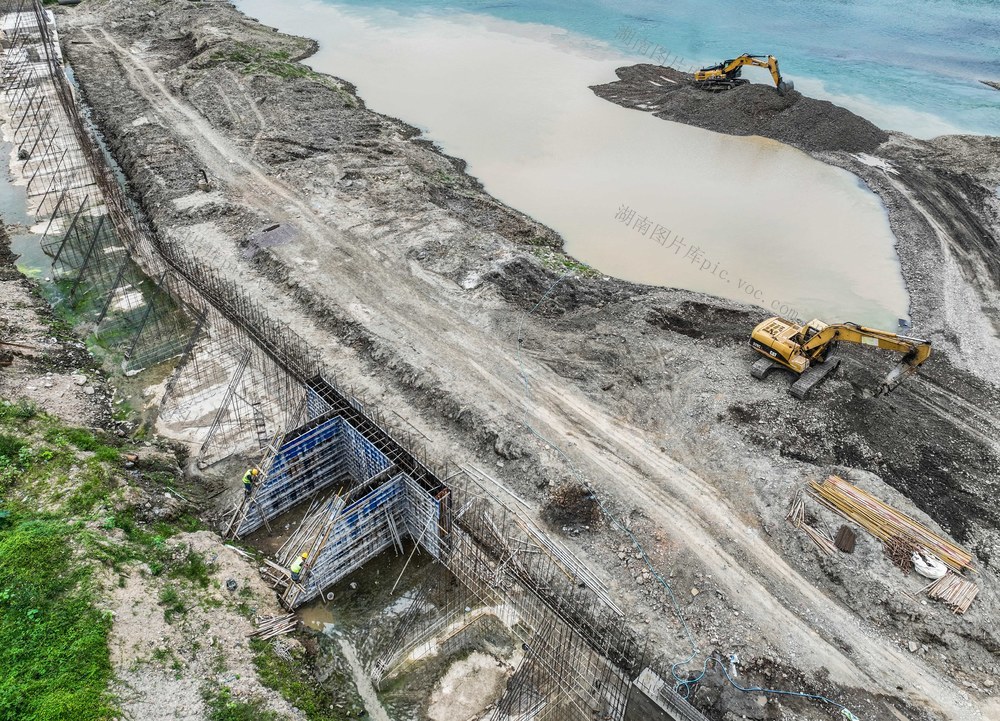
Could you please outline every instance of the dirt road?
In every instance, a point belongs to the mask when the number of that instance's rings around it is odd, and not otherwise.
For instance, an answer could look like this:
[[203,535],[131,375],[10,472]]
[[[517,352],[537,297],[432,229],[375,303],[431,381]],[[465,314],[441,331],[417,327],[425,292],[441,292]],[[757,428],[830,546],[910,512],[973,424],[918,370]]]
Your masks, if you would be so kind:
[[[192,11],[173,1],[155,7],[156,20],[143,20],[148,2],[136,2],[112,28],[100,14],[120,5],[94,1],[59,20],[69,26],[67,52],[97,116],[160,232],[174,236],[192,253],[254,289],[260,301],[318,347],[343,376],[416,425],[441,456],[498,465],[497,475],[542,506],[552,485],[576,479],[561,453],[604,500],[634,522],[647,542],[659,534],[673,547],[677,587],[686,594],[698,573],[716,592],[689,613],[701,617],[703,654],[718,635],[726,646],[773,654],[818,685],[831,684],[866,708],[875,708],[878,697],[899,698],[901,711],[951,719],[990,719],[1000,714],[996,701],[956,685],[949,675],[957,666],[977,687],[998,644],[986,621],[997,599],[995,574],[985,571],[982,604],[964,620],[950,620],[948,639],[926,657],[906,650],[904,617],[922,613],[915,635],[930,639],[946,614],[906,606],[882,615],[886,599],[905,592],[883,558],[867,568],[842,571],[840,583],[817,572],[816,555],[780,522],[790,491],[836,465],[878,470],[840,445],[817,455],[787,454],[801,431],[853,440],[904,475],[910,455],[892,447],[908,432],[944,445],[939,428],[958,428],[959,446],[940,450],[949,463],[974,453],[970,487],[996,469],[995,425],[973,414],[960,429],[947,403],[910,390],[881,405],[858,390],[871,370],[859,361],[813,407],[792,406],[777,382],[751,385],[742,339],[756,312],[690,293],[639,288],[608,279],[571,277],[560,283],[534,314],[526,314],[557,278],[521,241],[531,226],[490,200],[447,159],[411,139],[412,129],[343,101],[344,84],[237,73],[214,56],[204,28],[211,24],[216,38],[246,32],[228,7]],[[668,656],[688,654],[661,597],[635,585],[635,570],[622,567],[615,552],[622,537],[609,532],[577,537],[585,553],[651,623]],[[250,229],[277,222],[295,229],[293,242],[258,251],[251,261],[242,250]],[[996,509],[972,526],[965,540],[990,549],[997,539]],[[221,200],[202,206],[189,204],[198,168],[206,168]],[[731,420],[739,405],[774,412],[749,424]],[[186,28],[188,39],[172,45],[161,40],[165,26]],[[869,415],[885,436],[858,426],[855,414]],[[526,429],[526,420],[558,448],[550,447]],[[895,493],[875,477],[860,473],[887,495]],[[324,116],[335,101],[342,118]],[[309,104],[305,120],[292,102]],[[676,330],[678,317],[697,330]],[[310,138],[326,134],[328,146]]]

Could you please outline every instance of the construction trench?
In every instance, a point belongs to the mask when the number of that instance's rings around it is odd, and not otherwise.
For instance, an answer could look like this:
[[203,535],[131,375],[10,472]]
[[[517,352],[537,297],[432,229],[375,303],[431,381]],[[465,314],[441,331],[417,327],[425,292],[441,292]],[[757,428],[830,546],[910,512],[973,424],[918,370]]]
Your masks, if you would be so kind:
[[[435,467],[412,434],[388,427],[381,412],[341,388],[300,338],[268,317],[240,288],[205,270],[155,235],[125,193],[110,158],[83,114],[64,68],[54,18],[39,2],[18,1],[3,7],[4,54],[0,75],[14,124],[12,141],[22,149],[31,212],[45,227],[41,241],[62,299],[130,375],[173,358],[177,368],[165,387],[161,415],[167,423],[203,422],[198,462],[203,468],[235,455],[261,454],[258,480],[231,512],[224,536],[241,539],[308,503],[303,523],[262,571],[289,610],[326,596],[326,590],[389,549],[405,554],[405,542],[419,547],[458,583],[430,619],[421,608],[425,596],[416,594],[392,631],[363,646],[360,659],[375,684],[472,627],[486,615],[499,620],[522,643],[522,657],[490,719],[696,720],[705,718],[646,666],[646,647],[598,579],[565,548],[545,535],[488,476],[473,468]],[[309,557],[298,581],[291,581],[288,566],[303,552]]]
[[[192,194],[172,199],[161,178],[141,184],[144,214],[122,186],[122,174],[80,100],[74,74],[66,75],[56,27],[37,1],[5,3],[4,99],[9,106],[8,139],[27,156],[16,159],[51,269],[58,299],[81,326],[91,329],[99,347],[129,375],[173,365],[174,369],[158,388],[157,426],[196,449],[196,466],[208,470],[229,467],[232,485],[245,469],[226,464],[233,456],[258,465],[265,472],[249,499],[240,499],[227,509],[220,528],[228,537],[276,539],[275,550],[264,572],[287,608],[307,609],[350,580],[355,570],[386,554],[405,559],[413,553],[435,560],[434,571],[416,595],[407,595],[406,610],[357,646],[359,662],[373,683],[391,682],[393,675],[413,666],[488,619],[497,621],[522,644],[520,660],[492,713],[492,718],[603,718],[614,719],[699,718],[699,713],[672,690],[678,680],[665,658],[683,658],[685,640],[679,627],[669,625],[656,636],[649,618],[674,619],[669,599],[650,590],[646,559],[634,555],[630,544],[615,545],[609,554],[588,557],[586,564],[540,529],[529,505],[503,488],[511,488],[503,468],[524,464],[527,479],[518,491],[538,485],[546,478],[524,460],[526,443],[509,431],[496,431],[509,417],[493,423],[474,403],[440,393],[435,408],[465,434],[495,450],[499,483],[472,465],[450,466],[442,461],[454,454],[427,451],[432,441],[395,412],[409,410],[397,402],[370,403],[350,385],[358,381],[342,382],[330,365],[330,349],[278,310],[272,292],[249,289],[240,279],[246,260],[257,252],[256,262],[283,280],[282,291],[294,300],[280,299],[279,304],[302,304],[314,291],[293,266],[283,267],[265,250],[300,242],[311,231],[300,217],[279,216],[237,220],[245,224],[235,259],[221,253],[219,258],[205,258],[220,246],[203,219],[211,214],[230,219],[235,212],[218,200],[219,174],[179,173],[188,194],[196,181],[207,181]],[[776,529],[785,511],[785,500],[793,483],[755,455],[752,461],[738,458],[727,467],[727,456],[713,451],[733,444],[733,437],[712,438],[704,428],[736,423],[740,434],[761,447],[770,435],[777,437],[781,458],[811,461],[825,470],[831,465],[858,466],[884,474],[924,478],[941,485],[946,464],[974,470],[967,488],[931,484],[919,508],[946,525],[965,543],[974,543],[981,558],[988,558],[997,533],[989,521],[996,512],[984,498],[988,496],[989,443],[979,447],[962,435],[957,449],[899,450],[900,428],[944,438],[957,427],[940,424],[935,409],[953,407],[963,416],[960,428],[972,438],[991,437],[990,405],[974,406],[970,400],[979,386],[960,375],[958,381],[930,368],[918,387],[928,394],[916,403],[873,406],[849,397],[850,413],[824,399],[811,408],[832,410],[830,415],[766,398],[754,404],[741,396],[712,405],[734,388],[715,388],[715,381],[732,371],[738,385],[748,384],[745,357],[724,358],[730,326],[738,327],[731,347],[744,346],[748,314],[716,305],[703,296],[685,297],[678,303],[661,303],[657,298],[643,305],[641,290],[625,286],[599,291],[570,279],[549,297],[556,307],[538,310],[555,326],[563,325],[572,344],[589,332],[580,358],[552,356],[535,325],[525,334],[517,317],[504,328],[504,337],[528,358],[540,356],[554,367],[561,385],[587,384],[595,394],[617,388],[644,411],[613,407],[608,417],[628,419],[620,428],[602,416],[590,426],[573,426],[573,444],[595,441],[605,475],[636,491],[635,501],[646,513],[658,508],[657,522],[692,546],[695,558],[678,556],[676,568],[691,565],[684,596],[690,595],[692,626],[713,653],[716,681],[725,686],[725,659],[717,656],[733,632],[756,607],[762,609],[754,620],[762,643],[749,643],[749,648],[767,647],[765,636],[781,637],[787,660],[781,665],[761,653],[759,663],[785,685],[831,694],[846,691],[876,709],[864,718],[878,718],[884,704],[912,719],[940,717],[917,711],[934,694],[945,718],[964,718],[965,697],[952,692],[950,677],[979,685],[997,645],[984,618],[996,604],[989,573],[984,573],[983,592],[966,620],[955,615],[937,640],[929,631],[914,632],[929,663],[939,650],[960,656],[971,648],[959,674],[950,670],[940,682],[910,658],[919,652],[898,653],[896,642],[905,650],[910,637],[903,636],[879,647],[865,645],[872,629],[894,629],[893,619],[905,618],[904,627],[920,612],[897,599],[913,591],[871,581],[867,574],[850,574],[826,560],[815,564],[809,539]],[[717,464],[720,475],[742,466],[761,474],[717,491],[687,472],[676,474],[683,489],[659,494],[639,485],[628,462],[647,453],[635,428],[654,410],[648,395],[659,388],[667,405],[677,405],[675,420],[689,445],[686,449],[657,438],[650,463],[642,473],[658,480],[678,471],[660,456],[668,452],[707,478]],[[70,29],[72,39],[62,41],[78,59],[89,100],[99,97],[87,83],[117,98],[113,81],[131,74],[144,78],[142,67],[127,64],[139,51],[115,49],[113,34],[87,27]],[[518,301],[500,309],[509,320],[511,306],[533,312],[556,278],[533,274],[530,264],[517,259],[508,266],[489,270],[502,295]],[[585,488],[582,496],[569,496],[582,511],[545,518],[553,530],[575,537],[601,522],[592,495]],[[412,374],[406,401],[419,393],[439,392],[427,379],[432,362],[395,365],[396,358],[372,342],[368,351],[377,363],[385,363],[398,375]],[[483,383],[483,406],[514,402],[513,423],[520,423],[524,389],[538,373],[523,366],[511,374],[509,397]],[[155,167],[156,156],[178,158],[183,169],[193,161],[166,140],[141,136],[135,143],[150,152],[128,167],[132,181]],[[592,329],[587,316],[559,320],[563,310],[616,304],[623,298],[640,299],[627,319],[599,317]],[[747,497],[740,483],[759,481],[763,490],[754,503],[762,524],[741,526],[723,512],[727,493],[742,514]],[[332,326],[347,346],[371,343],[363,330],[318,305],[322,324]],[[302,152],[294,143],[262,136],[248,144],[266,158]],[[429,246],[413,248],[406,261],[434,270],[453,261]],[[823,669],[811,678],[795,673],[803,656],[828,644],[835,651],[823,658]],[[681,344],[663,348],[628,336],[627,325],[638,333],[679,337]],[[142,134],[156,129],[143,112],[128,109],[127,131]],[[310,556],[300,583],[289,583],[288,568],[301,551]],[[394,293],[419,301],[411,286],[386,284],[384,277],[360,275],[368,283],[392,287]],[[621,565],[640,591],[626,591],[605,568]],[[850,166],[869,183],[893,184],[899,182],[856,164]],[[542,411],[564,413],[580,399],[568,392]],[[690,343],[702,384],[692,375],[674,377],[690,358],[683,343]],[[816,586],[848,608],[847,614],[815,602]],[[205,83],[192,82],[183,89],[200,102],[195,111],[210,114],[202,95]],[[449,277],[466,288],[466,277],[478,276],[480,268],[469,271],[464,258]],[[123,25],[147,23],[146,5],[126,10]],[[765,719],[773,704],[758,709],[730,704],[730,712]],[[463,339],[455,341],[469,350],[468,366],[460,366],[460,373],[486,361],[472,353],[476,346]],[[788,566],[757,538],[776,534],[770,543],[796,562]],[[541,442],[539,455],[562,465],[561,451]],[[434,337],[448,338],[455,326],[446,320],[433,326]],[[675,670],[680,677],[698,676],[701,659]],[[95,62],[105,56],[127,70],[116,75]],[[388,148],[363,148],[370,156],[394,159]],[[969,387],[962,403],[944,391],[963,385]],[[180,221],[166,222],[161,207],[176,207]],[[688,449],[705,445],[708,459],[703,465]],[[914,405],[936,425],[914,424]],[[690,508],[718,523],[692,524]],[[706,591],[735,565],[731,583]],[[164,54],[172,61],[178,47],[187,48],[189,40],[177,40]],[[643,540],[652,548],[660,535],[644,526]],[[631,369],[620,359],[623,346],[637,357]],[[715,539],[732,540],[730,534],[748,545],[714,546]],[[946,189],[921,189],[931,200],[947,196]],[[373,213],[372,226],[392,228],[390,220]],[[816,705],[819,719],[836,713],[836,708]],[[734,599],[744,590],[755,602],[738,606]],[[490,222],[517,224],[491,209]],[[862,695],[874,674],[880,679],[870,697]],[[702,369],[706,352],[720,361],[706,371]],[[622,365],[622,374],[605,372],[604,362]],[[629,88],[642,101],[646,82]],[[910,146],[902,142],[896,149],[902,163]],[[438,370],[445,381],[457,381],[459,374]],[[853,390],[847,382],[839,379],[836,393]],[[116,158],[126,143],[119,137],[114,140]],[[859,373],[858,365],[848,356],[848,373]],[[776,578],[773,586],[756,585],[759,578]],[[675,102],[698,102],[675,92]],[[928,291],[914,301],[919,304],[935,296]],[[859,556],[871,562],[859,537]],[[784,435],[775,433],[783,424],[795,430]],[[974,353],[970,356],[982,364],[988,353]],[[116,120],[104,107],[100,121]],[[348,170],[346,184],[362,182]],[[202,2],[197,13],[217,12]],[[544,236],[544,230],[533,229],[533,242]],[[392,238],[393,245],[405,246],[410,240]],[[970,252],[963,261],[975,265],[975,254]],[[715,605],[695,612],[695,603]],[[794,573],[806,576],[804,590]],[[943,352],[938,367],[949,368]],[[802,533],[814,520],[804,517]],[[586,476],[606,479],[588,469]],[[293,175],[284,179],[294,185],[298,179]],[[579,412],[588,419],[589,405]],[[852,600],[844,589],[851,582]],[[878,669],[897,669],[879,676]],[[836,680],[827,685],[825,672]],[[302,147],[319,144],[314,138]],[[456,204],[452,196],[441,202]],[[950,450],[943,463],[936,460]],[[261,192],[274,192],[269,184]],[[545,388],[537,396],[545,401]]]

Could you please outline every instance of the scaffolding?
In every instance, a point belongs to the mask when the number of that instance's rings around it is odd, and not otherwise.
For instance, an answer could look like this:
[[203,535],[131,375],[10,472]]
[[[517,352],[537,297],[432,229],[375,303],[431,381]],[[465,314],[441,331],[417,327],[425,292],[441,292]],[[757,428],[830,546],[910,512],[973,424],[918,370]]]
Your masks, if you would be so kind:
[[[452,511],[447,547],[441,558],[442,568],[457,581],[449,598],[441,599],[441,580],[425,584],[382,646],[362,647],[371,676],[377,683],[404,667],[407,662],[428,652],[428,645],[438,645],[467,628],[485,614],[497,617],[520,641],[525,654],[491,718],[497,721],[512,719],[622,719],[633,679],[638,675],[644,651],[639,638],[631,631],[626,617],[594,575],[571,552],[542,533],[510,497],[502,500],[489,489],[495,482],[476,468],[466,467],[451,481]],[[436,594],[437,614],[425,614],[430,594]]]
[[[463,468],[446,484],[321,377],[308,384],[306,407],[310,419],[288,433],[262,464],[262,479],[250,496],[236,507],[230,526],[236,535],[246,535],[302,504],[309,504],[299,526],[266,567],[265,576],[273,582],[287,607],[293,608],[323,595],[324,591],[392,547],[402,556],[406,543],[416,546],[439,565],[441,575],[432,573],[394,625],[368,635],[358,651],[370,675],[378,683],[433,647],[446,643],[487,615],[497,618],[518,638],[525,653],[492,717],[496,721],[512,719],[623,719],[632,682],[642,666],[642,647],[624,615],[595,576],[572,553],[536,528],[526,511],[486,489],[496,483],[475,468]],[[300,577],[293,579],[289,567],[304,553]]]
[[36,2],[7,2],[2,24],[4,47],[0,76],[10,119],[9,132],[16,149],[16,182],[25,182],[29,213],[45,225],[41,246],[52,262],[53,277],[61,295],[58,302],[66,307],[76,323],[90,328],[96,346],[121,357],[124,371],[132,373],[178,355],[188,345],[194,324],[189,309],[176,302],[165,288],[164,269],[148,265],[153,274],[144,272],[135,238],[141,228],[115,177],[103,148],[80,113],[74,89],[65,71],[53,15]]
[[[435,558],[441,557],[449,525],[450,493],[434,472],[362,409],[360,405],[320,376],[308,382],[305,406],[309,420],[289,431],[270,449],[260,465],[260,480],[233,510],[228,535],[245,536],[304,502],[312,503],[297,533],[283,547],[269,573],[288,607],[293,608],[317,597],[324,590],[394,545],[401,552],[404,540],[411,539]],[[286,570],[300,553],[308,554],[301,581],[293,581]],[[335,488],[337,493],[321,503],[320,498]]]

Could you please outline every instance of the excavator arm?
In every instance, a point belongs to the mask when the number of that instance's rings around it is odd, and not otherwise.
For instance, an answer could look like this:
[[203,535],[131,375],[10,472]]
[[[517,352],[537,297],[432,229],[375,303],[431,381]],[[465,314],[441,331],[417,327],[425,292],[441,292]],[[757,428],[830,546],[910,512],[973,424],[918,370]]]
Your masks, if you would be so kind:
[[829,324],[815,333],[809,333],[810,325],[804,326],[798,339],[803,352],[810,354],[827,347],[831,342],[838,341],[875,347],[903,354],[903,358],[889,373],[880,386],[877,395],[882,395],[891,391],[917,370],[928,358],[931,352],[931,342],[927,340],[899,335],[850,323]]
[[741,77],[742,68],[747,65],[766,68],[770,71],[772,78],[779,93],[782,94],[794,88],[790,82],[786,83],[781,76],[777,59],[773,56],[753,55],[745,53],[738,57],[724,61],[717,65],[701,69],[695,73],[695,81],[707,89],[719,90],[730,89],[750,82]]

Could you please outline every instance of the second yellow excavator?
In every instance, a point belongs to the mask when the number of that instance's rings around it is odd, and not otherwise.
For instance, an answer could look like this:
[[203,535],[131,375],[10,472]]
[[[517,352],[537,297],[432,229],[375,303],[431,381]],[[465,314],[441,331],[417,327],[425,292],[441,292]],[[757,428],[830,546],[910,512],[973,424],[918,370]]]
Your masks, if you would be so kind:
[[753,55],[745,53],[736,58],[726,60],[714,66],[703,68],[695,72],[694,78],[697,86],[712,91],[722,91],[749,84],[749,80],[741,77],[743,66],[753,66],[767,68],[771,74],[779,94],[783,94],[794,89],[793,82],[782,79],[777,60],[773,55]]
[[905,354],[883,381],[876,395],[881,395],[894,389],[907,377],[915,372],[931,355],[931,342],[862,326],[850,322],[829,324],[815,319],[804,325],[779,317],[773,317],[756,326],[751,335],[750,346],[766,357],[754,363],[751,373],[755,378],[763,379],[773,370],[785,367],[799,376],[790,389],[793,396],[802,399],[839,366],[840,360],[827,357],[838,341],[876,347]]

